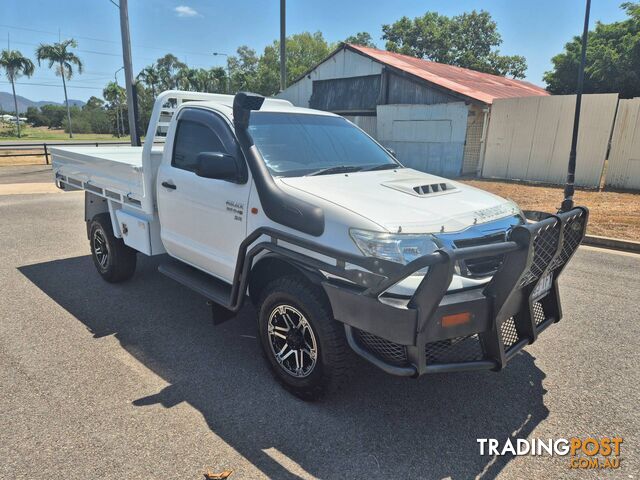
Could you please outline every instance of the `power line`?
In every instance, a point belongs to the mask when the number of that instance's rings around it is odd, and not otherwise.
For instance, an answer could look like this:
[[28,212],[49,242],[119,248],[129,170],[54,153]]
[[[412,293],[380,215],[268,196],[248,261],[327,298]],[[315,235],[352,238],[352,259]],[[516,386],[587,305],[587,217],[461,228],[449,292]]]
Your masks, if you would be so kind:
[[[88,83],[83,80],[78,81],[80,82],[71,81],[67,81],[67,85],[75,85],[79,84],[83,85],[96,86],[105,85],[101,83],[90,83],[93,82],[99,82],[102,80],[108,81],[113,80],[112,76],[107,78],[103,77],[100,78],[91,78]],[[51,83],[55,81],[55,78],[30,77],[27,77],[30,79],[27,81],[43,82],[47,82]],[[16,84],[20,84],[24,82],[19,80],[16,80]]]
[[[46,87],[51,87],[60,88],[60,85],[56,84],[49,84],[30,82],[16,82],[17,85],[41,86]],[[92,87],[88,86],[68,85],[69,88],[76,89],[84,89],[99,90],[103,90],[104,87]],[[10,82],[6,81],[0,81],[1,84],[10,84]]]
[[[77,49],[75,50],[80,53],[93,54],[105,56],[117,57],[121,57],[121,54],[115,54],[117,53],[95,51],[91,50]],[[146,61],[155,62],[158,58],[144,57],[136,56],[137,60],[142,60]],[[39,44],[32,43],[28,42],[23,42],[11,40],[13,44],[14,43],[31,46],[39,46]],[[199,67],[203,67],[210,68],[212,65],[205,65],[201,63],[196,63],[188,62],[192,66]],[[208,54],[209,58],[212,55]]]
[[[82,53],[101,55],[106,56],[119,57],[122,55],[118,54],[109,52],[105,52],[90,50],[79,49],[75,49],[75,51]],[[38,47],[40,45],[34,43],[28,42],[24,42],[12,40],[12,43]],[[138,58],[149,61],[154,61],[157,60],[150,57],[138,57]]]
[[[178,53],[184,55],[198,55],[208,57],[210,57],[210,53],[183,51],[176,51],[171,48],[136,45],[131,45],[134,47],[140,49],[145,49],[161,51],[170,51],[174,53]],[[4,24],[0,24],[0,27],[11,29],[28,31],[58,36],[57,32],[53,32],[22,27],[13,26]],[[80,36],[71,34],[67,34],[74,38],[120,45],[120,41],[109,40],[92,37]]]

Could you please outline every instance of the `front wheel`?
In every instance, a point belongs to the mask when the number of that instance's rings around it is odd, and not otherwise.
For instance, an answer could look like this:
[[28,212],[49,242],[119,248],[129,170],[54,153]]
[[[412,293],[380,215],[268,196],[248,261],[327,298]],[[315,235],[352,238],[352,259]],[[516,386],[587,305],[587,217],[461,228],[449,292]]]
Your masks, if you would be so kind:
[[291,276],[274,280],[266,286],[263,292],[258,315],[258,321],[260,344],[274,376],[288,391],[305,400],[315,400],[339,388],[344,382],[349,371],[348,364],[348,351],[343,326],[332,317],[330,306],[321,289],[301,277]]
[[112,283],[116,283],[124,281],[130,278],[134,274],[136,266],[136,251],[124,244],[124,240],[114,237],[111,221],[109,214],[100,214],[93,218],[91,222],[89,232],[91,252],[94,263],[99,273],[105,281]]

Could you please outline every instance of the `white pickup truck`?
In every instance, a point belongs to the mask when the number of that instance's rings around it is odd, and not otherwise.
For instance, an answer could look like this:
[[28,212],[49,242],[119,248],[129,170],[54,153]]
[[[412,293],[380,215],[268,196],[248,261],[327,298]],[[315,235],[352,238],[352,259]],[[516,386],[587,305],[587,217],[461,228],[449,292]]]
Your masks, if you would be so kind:
[[214,324],[233,317],[248,297],[258,307],[258,341],[276,378],[293,394],[312,400],[341,385],[352,368],[349,349],[389,373],[414,378],[426,373],[503,368],[513,355],[561,317],[557,278],[584,237],[589,211],[579,207],[529,223],[515,203],[467,185],[403,167],[389,151],[344,118],[330,113],[294,107],[286,101],[241,92],[235,96],[169,91],[158,96],[143,147],[72,147],[51,149],[56,184],[64,190],[85,190],[85,218],[93,260],[100,275],[108,282],[127,281],[135,272],[137,253],[167,257],[158,270],[203,295],[212,304]]

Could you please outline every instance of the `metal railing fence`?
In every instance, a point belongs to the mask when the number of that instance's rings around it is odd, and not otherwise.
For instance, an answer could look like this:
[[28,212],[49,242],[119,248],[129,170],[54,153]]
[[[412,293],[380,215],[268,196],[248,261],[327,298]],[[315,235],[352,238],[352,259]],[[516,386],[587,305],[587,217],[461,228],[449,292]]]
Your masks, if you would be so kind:
[[[90,142],[74,141],[72,142],[53,142],[15,143],[0,143],[0,158],[35,156],[44,156],[46,165],[50,164],[49,158],[50,154],[49,147],[54,146],[93,146],[97,147],[103,145],[130,145],[130,142],[113,141],[95,142]],[[28,151],[28,153],[17,153],[13,152],[9,153],[1,153],[4,151],[22,151],[20,150]]]

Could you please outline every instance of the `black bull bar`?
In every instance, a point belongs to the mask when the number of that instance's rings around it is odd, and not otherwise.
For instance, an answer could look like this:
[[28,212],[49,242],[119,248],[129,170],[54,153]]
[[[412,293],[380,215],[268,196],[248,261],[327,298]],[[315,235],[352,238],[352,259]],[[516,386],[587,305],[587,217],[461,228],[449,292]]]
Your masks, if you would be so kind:
[[[348,341],[354,351],[388,373],[404,376],[417,376],[427,373],[486,369],[499,370],[524,346],[534,342],[539,334],[551,324],[559,321],[562,315],[557,280],[584,237],[588,218],[588,209],[577,207],[570,211],[548,216],[544,220],[514,227],[505,242],[454,249],[441,249],[417,259],[401,268],[364,288],[366,280],[351,288],[342,283],[323,282],[336,319],[344,323]],[[448,293],[457,261],[503,255],[502,264],[489,283],[484,286]],[[410,299],[399,299],[383,295],[389,288],[425,267],[429,270]],[[535,287],[548,281],[550,286],[539,298]],[[463,322],[442,322],[446,319],[463,318]]]

